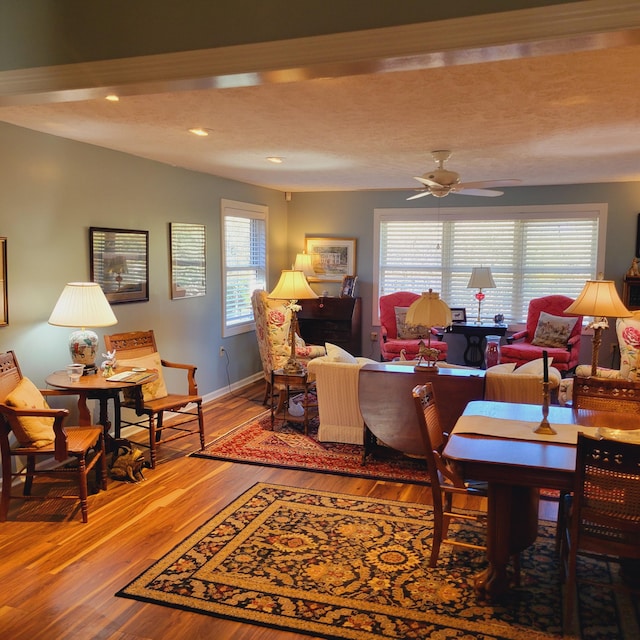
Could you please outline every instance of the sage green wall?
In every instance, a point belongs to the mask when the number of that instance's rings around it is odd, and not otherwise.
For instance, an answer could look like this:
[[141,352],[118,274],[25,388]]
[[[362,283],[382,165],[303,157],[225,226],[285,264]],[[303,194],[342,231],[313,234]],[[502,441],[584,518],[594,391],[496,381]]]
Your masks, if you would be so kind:
[[[47,373],[63,367],[69,359],[66,343],[71,330],[47,325],[48,317],[65,283],[90,279],[88,233],[89,226],[149,230],[150,301],[113,305],[119,323],[113,327],[96,330],[101,340],[104,333],[153,328],[165,359],[197,363],[200,392],[205,395],[224,390],[228,384],[226,360],[218,355],[220,345],[226,348],[230,359],[228,375],[232,383],[249,377],[261,370],[254,332],[222,340],[221,333],[220,198],[225,198],[269,206],[269,239],[274,282],[287,259],[287,210],[283,193],[186,170],[0,123],[0,236],[8,237],[9,326],[0,327],[0,350],[15,349],[25,374],[41,386]],[[170,300],[169,222],[203,223],[206,227],[207,253],[207,293],[204,297]]]

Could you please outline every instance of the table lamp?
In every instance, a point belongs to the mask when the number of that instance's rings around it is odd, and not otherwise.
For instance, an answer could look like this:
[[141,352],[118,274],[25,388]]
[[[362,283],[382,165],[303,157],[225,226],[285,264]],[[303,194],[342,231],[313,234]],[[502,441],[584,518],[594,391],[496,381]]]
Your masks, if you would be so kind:
[[421,340],[419,344],[419,361],[413,370],[420,371],[426,370],[437,374],[437,364],[438,350],[430,348],[431,332],[432,327],[449,327],[452,322],[451,310],[445,302],[441,300],[438,293],[429,288],[429,292],[425,292],[409,306],[404,323],[410,327],[424,327],[427,331],[427,345]]
[[95,332],[87,329],[87,327],[104,327],[116,324],[117,320],[99,284],[94,282],[72,282],[66,284],[48,320],[49,324],[56,326],[71,327],[78,327],[76,331],[72,332],[69,338],[69,346],[72,362],[85,365],[84,374],[96,373],[95,358],[98,345],[98,337]]
[[297,253],[293,269],[302,271],[307,279],[316,275],[313,267],[312,256],[304,252],[298,254]]
[[482,289],[491,288],[496,288],[496,285],[493,279],[490,267],[474,267],[468,283],[467,288],[474,288],[479,290],[475,295],[475,297],[478,301],[478,314],[476,322],[477,324],[481,324],[481,304],[485,297],[485,295],[482,291]]
[[625,306],[618,294],[613,280],[587,280],[578,298],[563,312],[568,315],[593,316],[594,320],[586,326],[593,329],[592,350],[591,376],[597,376],[598,354],[601,343],[603,329],[608,328],[608,322],[607,317],[631,317],[631,313]]
[[291,311],[291,315],[289,331],[290,353],[288,360],[283,369],[286,374],[301,374],[305,368],[297,361],[296,354],[297,312],[302,308],[296,303],[301,299],[311,299],[318,298],[318,295],[312,290],[307,281],[302,270],[290,269],[292,270],[283,270],[276,286],[268,296],[271,299],[280,299],[289,301],[287,308]]

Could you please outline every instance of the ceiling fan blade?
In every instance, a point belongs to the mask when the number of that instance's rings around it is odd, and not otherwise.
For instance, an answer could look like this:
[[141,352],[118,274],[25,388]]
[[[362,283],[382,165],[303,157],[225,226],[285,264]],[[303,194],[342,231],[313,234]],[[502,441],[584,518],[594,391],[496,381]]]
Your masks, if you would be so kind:
[[455,186],[459,189],[494,187],[511,186],[522,183],[520,179],[503,179],[501,180],[494,180],[480,181],[460,183]]
[[425,190],[407,198],[407,200],[412,200],[420,198],[426,196],[431,195],[431,194],[429,190]]
[[453,192],[458,193],[462,195],[483,196],[490,197],[494,197],[503,195],[502,191],[493,190],[485,189],[469,189],[465,188],[461,189],[457,188],[452,190]]
[[429,187],[443,188],[444,186],[434,181],[427,178],[422,177],[414,176],[414,178],[423,184]]

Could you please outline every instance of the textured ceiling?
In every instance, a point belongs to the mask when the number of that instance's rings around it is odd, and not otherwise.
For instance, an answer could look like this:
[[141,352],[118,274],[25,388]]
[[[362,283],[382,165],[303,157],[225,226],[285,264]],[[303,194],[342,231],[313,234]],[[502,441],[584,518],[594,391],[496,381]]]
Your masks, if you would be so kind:
[[[429,151],[448,148],[454,152],[446,168],[459,172],[463,182],[513,178],[521,180],[524,186],[604,182],[640,181],[640,46],[635,44],[592,50],[422,69],[321,78],[246,86],[127,95],[116,103],[95,99],[0,106],[0,121],[190,169],[290,192],[375,189],[406,189],[409,193],[420,185],[412,178],[435,167]],[[199,139],[186,131],[192,127],[206,127],[211,135]],[[281,156],[285,161],[277,166],[266,161],[267,156]]]

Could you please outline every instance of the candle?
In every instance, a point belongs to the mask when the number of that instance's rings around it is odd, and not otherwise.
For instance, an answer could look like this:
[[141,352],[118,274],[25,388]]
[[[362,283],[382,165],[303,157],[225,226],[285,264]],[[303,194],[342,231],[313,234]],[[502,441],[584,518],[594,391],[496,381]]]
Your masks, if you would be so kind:
[[546,383],[550,382],[549,381],[548,360],[548,353],[545,349],[543,352],[543,381]]

